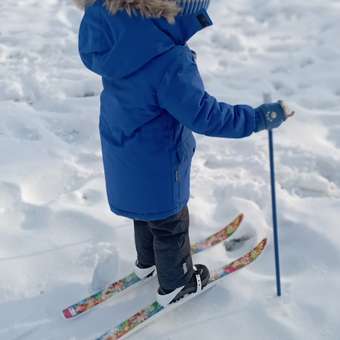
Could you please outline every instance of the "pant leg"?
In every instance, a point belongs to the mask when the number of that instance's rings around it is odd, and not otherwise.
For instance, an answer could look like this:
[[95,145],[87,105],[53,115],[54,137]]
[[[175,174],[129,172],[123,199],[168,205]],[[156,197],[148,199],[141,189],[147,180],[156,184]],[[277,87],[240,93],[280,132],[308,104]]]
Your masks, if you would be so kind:
[[142,221],[134,220],[134,227],[135,243],[137,254],[137,261],[139,265],[143,267],[147,267],[155,265],[155,261],[153,245],[154,238],[151,232],[147,222]]
[[166,290],[172,290],[186,284],[192,276],[193,272],[193,267],[191,253],[189,234],[189,214],[187,206],[181,212],[166,219],[158,221],[147,222],[154,237],[154,249],[157,271],[160,287]]

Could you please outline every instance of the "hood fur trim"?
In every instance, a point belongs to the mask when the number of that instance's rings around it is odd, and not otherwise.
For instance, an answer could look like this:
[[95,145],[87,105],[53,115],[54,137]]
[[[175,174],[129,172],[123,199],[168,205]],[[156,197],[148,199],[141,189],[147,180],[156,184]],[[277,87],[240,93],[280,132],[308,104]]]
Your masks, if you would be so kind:
[[[105,7],[114,15],[120,10],[124,10],[131,15],[137,11],[142,15],[147,18],[158,18],[162,17],[166,18],[170,22],[174,22],[175,18],[179,13],[181,9],[177,4],[176,0],[105,0]],[[95,3],[96,0],[74,0],[75,3],[79,8],[84,10],[87,7]]]

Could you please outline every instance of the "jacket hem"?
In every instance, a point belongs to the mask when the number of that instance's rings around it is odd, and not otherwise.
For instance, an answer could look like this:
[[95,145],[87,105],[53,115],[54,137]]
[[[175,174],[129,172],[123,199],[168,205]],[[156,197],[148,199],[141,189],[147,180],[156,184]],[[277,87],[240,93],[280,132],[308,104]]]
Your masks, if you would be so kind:
[[187,205],[188,201],[188,199],[180,204],[175,208],[170,210],[154,213],[143,213],[133,212],[127,211],[110,206],[111,211],[116,214],[120,216],[126,217],[134,220],[149,221],[153,221],[165,219],[180,212],[186,205]]

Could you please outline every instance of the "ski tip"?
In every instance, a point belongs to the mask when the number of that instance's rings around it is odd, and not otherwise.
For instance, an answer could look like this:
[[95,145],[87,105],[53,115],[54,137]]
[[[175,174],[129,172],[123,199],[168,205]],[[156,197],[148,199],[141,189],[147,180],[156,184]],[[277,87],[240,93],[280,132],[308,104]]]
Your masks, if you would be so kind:
[[256,247],[254,250],[256,254],[257,252],[257,256],[260,256],[264,251],[267,245],[268,241],[267,237],[266,239],[265,237]]
[[64,318],[67,319],[72,319],[74,316],[72,312],[68,307],[66,310],[65,308],[62,312]]
[[245,215],[242,213],[240,213],[236,219],[237,223],[240,224],[241,224],[244,219]]
[[235,218],[234,219],[234,220],[227,225],[226,228],[233,228],[235,230],[239,227],[244,219],[244,215],[245,214],[241,213]]
[[266,246],[268,242],[268,240],[269,239],[265,238],[258,244],[257,248],[263,250],[264,250],[264,249]]

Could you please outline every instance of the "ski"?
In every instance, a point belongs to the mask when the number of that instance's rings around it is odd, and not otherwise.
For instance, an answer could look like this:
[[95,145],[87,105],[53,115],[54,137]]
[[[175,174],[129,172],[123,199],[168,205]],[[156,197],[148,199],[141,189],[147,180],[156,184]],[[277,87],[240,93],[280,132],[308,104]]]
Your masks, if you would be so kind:
[[[109,285],[105,288],[78,302],[66,308],[62,312],[65,319],[73,319],[91,310],[96,306],[106,301],[112,297],[122,292],[127,292],[129,288],[136,288],[140,285],[146,283],[154,277],[152,277],[142,280],[134,273],[130,273],[129,275]],[[191,247],[193,255],[206,250],[228,239],[239,227],[245,215],[240,214],[229,224],[217,232],[202,241],[194,243]]]
[[[190,296],[189,295],[180,301],[170,305],[166,308],[162,306],[156,301],[149,305],[104,334],[95,340],[114,340],[126,338],[132,334],[161,316],[165,313],[170,311],[189,301],[193,298],[198,296],[199,294]],[[210,280],[207,286],[202,291],[202,293],[209,289],[221,279],[230,274],[239,270],[240,269],[245,267],[257,259],[263,251],[267,243],[267,239],[263,239],[256,247],[246,254],[233,262],[211,272]]]

